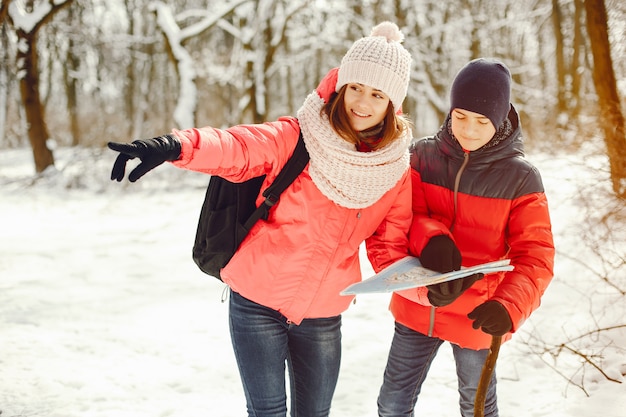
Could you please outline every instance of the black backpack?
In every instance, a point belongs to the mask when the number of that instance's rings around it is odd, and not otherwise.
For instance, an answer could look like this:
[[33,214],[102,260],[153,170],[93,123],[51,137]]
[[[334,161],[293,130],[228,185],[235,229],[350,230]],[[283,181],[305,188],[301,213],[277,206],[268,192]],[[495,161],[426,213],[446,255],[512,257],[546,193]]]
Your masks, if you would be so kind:
[[297,177],[308,163],[309,157],[301,133],[296,146],[292,155],[274,181],[263,193],[265,200],[257,209],[255,200],[259,194],[265,175],[253,178],[242,183],[234,183],[217,176],[211,176],[201,211],[192,253],[194,261],[202,271],[221,280],[220,271],[230,260],[247,234],[255,223],[260,219],[267,220],[270,208],[277,203],[281,194]]

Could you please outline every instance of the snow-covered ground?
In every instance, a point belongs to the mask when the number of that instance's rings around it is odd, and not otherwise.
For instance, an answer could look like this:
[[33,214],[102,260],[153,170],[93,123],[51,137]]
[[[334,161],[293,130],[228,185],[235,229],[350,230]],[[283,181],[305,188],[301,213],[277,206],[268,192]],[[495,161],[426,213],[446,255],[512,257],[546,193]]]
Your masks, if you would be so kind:
[[[134,184],[109,182],[109,171],[115,156],[111,151],[61,148],[55,151],[57,170],[34,180],[30,149],[0,150],[0,407],[2,417],[185,417],[206,416],[233,417],[245,415],[245,402],[229,340],[223,284],[197,270],[189,254],[208,177],[164,165]],[[585,221],[576,202],[581,179],[589,175],[575,159],[535,155],[532,159],[541,169],[551,207],[557,249],[556,276],[537,311],[512,341],[502,346],[497,366],[499,403],[502,416],[550,417],[626,417],[626,333],[623,328],[599,334],[601,350],[579,344],[589,339],[576,337],[594,329],[625,322],[624,296],[598,282],[578,261],[595,264],[594,256],[586,250],[576,225]],[[344,314],[342,367],[331,416],[376,417],[376,399],[393,330],[392,318],[387,310],[388,295],[364,295]],[[455,372],[450,348],[444,344],[432,368],[417,405],[417,415],[458,416]],[[602,366],[603,372],[620,383],[610,381],[590,366],[581,367],[582,356],[568,353],[567,346],[577,347]],[[363,274],[368,277],[373,271],[363,256]],[[571,341],[559,351],[555,347]],[[587,396],[576,384],[584,385]]]

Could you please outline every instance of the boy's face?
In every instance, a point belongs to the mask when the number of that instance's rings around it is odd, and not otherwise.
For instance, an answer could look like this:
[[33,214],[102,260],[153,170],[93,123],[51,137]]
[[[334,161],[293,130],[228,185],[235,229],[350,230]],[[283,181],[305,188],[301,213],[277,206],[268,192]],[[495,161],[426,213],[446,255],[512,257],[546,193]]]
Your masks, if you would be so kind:
[[349,83],[344,94],[344,107],[349,119],[351,127],[356,131],[363,131],[377,125],[382,122],[386,114],[390,100],[388,96],[381,91],[362,84],[353,83]]
[[462,109],[456,108],[451,111],[451,125],[452,131],[464,150],[470,151],[474,151],[483,146],[491,140],[495,134],[496,130],[491,121],[485,116],[481,114]]

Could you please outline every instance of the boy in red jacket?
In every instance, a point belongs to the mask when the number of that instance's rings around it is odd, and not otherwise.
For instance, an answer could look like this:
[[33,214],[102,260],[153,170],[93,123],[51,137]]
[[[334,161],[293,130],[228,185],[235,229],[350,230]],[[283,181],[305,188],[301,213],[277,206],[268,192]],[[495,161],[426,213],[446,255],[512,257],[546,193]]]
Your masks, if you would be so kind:
[[[475,393],[492,336],[497,334],[507,341],[538,306],[542,295],[553,276],[554,249],[548,206],[539,171],[524,158],[519,116],[510,102],[510,72],[503,63],[490,59],[478,59],[470,62],[459,71],[452,85],[450,112],[436,136],[414,141],[411,146],[411,156],[414,217],[410,233],[410,249],[425,267],[441,273],[509,257],[514,271],[484,275],[479,274],[453,281],[393,294],[390,307],[396,321],[395,330],[378,402],[380,416],[412,416],[419,392],[438,349],[445,340],[451,343],[456,364],[461,415],[465,417],[473,416]],[[484,416],[497,417],[496,378],[494,372],[488,391]]]

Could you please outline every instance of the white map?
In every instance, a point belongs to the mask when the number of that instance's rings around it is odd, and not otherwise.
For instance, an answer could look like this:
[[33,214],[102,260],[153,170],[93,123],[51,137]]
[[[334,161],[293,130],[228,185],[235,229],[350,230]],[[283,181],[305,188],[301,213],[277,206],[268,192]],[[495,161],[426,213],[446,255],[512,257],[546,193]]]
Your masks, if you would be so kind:
[[465,277],[477,273],[482,273],[486,274],[503,271],[510,271],[515,268],[510,264],[510,259],[505,259],[474,266],[472,267],[462,267],[460,270],[442,274],[422,267],[418,258],[411,255],[397,261],[373,276],[362,281],[351,285],[344,289],[340,294],[343,295],[352,295],[370,293],[379,293],[392,292],[435,284]]

